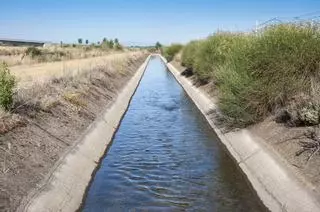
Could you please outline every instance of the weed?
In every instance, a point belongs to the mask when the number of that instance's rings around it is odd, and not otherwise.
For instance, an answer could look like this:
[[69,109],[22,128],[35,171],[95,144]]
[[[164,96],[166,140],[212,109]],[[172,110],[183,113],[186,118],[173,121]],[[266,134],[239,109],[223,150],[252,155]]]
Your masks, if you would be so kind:
[[81,94],[79,93],[66,92],[63,96],[64,99],[72,104],[76,106],[83,107],[87,105],[87,103],[82,99],[81,98]]
[[16,84],[16,81],[14,76],[10,74],[10,72],[8,67],[5,63],[1,63],[3,64],[0,64],[0,107],[1,107],[6,110],[8,110],[11,108],[13,101],[14,88]]

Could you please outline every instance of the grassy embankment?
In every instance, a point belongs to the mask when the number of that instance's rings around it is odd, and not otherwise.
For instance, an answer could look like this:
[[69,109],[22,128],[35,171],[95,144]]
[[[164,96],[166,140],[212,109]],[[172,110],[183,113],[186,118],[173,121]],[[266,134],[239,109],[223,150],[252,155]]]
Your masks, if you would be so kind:
[[[97,58],[88,59],[76,60],[76,72],[74,66],[70,65],[69,69],[63,66],[64,62],[57,62],[50,64],[39,64],[35,66],[21,66],[20,70],[11,74],[9,69],[13,68],[4,64],[0,64],[0,194],[0,210],[15,210],[24,196],[40,182],[59,159],[63,153],[74,146],[75,142],[88,126],[99,114],[102,110],[114,100],[120,90],[132,76],[147,56],[146,52],[136,51],[138,52],[126,52],[104,56],[97,63]],[[44,76],[39,79],[34,76],[31,80],[27,75],[21,74],[27,70],[33,72],[33,68],[42,71],[38,73]],[[47,70],[48,65],[53,66],[56,70]],[[29,82],[28,86],[23,86],[25,79]],[[20,76],[20,82],[15,79]]]
[[319,95],[320,65],[320,27],[306,23],[299,24],[283,24],[268,27],[258,34],[250,33],[243,33],[219,32],[203,40],[189,42],[183,49],[181,59],[183,65],[196,76],[197,80],[203,84],[211,82],[218,92],[218,103],[225,121],[233,126],[242,127],[258,122],[270,115],[276,115],[278,121],[286,122],[292,126],[311,125],[319,124],[320,108]]

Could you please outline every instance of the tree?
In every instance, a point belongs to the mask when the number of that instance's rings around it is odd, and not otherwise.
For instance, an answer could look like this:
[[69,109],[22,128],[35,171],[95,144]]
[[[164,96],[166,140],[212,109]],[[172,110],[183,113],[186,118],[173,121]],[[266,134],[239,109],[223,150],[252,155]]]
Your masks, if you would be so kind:
[[108,42],[108,46],[111,50],[114,46],[114,43],[112,39]]
[[78,38],[78,43],[81,44],[82,44],[82,40],[83,42],[82,38]]
[[156,42],[155,47],[157,50],[162,48],[162,44],[160,42]]
[[86,44],[87,46],[89,44],[89,40],[87,38],[85,42]]
[[102,48],[105,49],[109,49],[109,40],[108,42],[107,38],[103,38],[101,45]]
[[122,50],[123,48],[121,44],[120,44],[118,39],[116,38],[115,37],[114,44],[114,48],[118,50]]

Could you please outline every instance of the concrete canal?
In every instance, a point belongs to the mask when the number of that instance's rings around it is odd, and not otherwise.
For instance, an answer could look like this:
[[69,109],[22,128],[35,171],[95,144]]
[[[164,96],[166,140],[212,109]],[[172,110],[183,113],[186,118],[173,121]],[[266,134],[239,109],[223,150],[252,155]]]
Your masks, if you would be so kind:
[[251,188],[235,162],[231,158],[222,146],[215,134],[202,115],[166,67],[160,58],[152,57],[147,67],[146,71],[114,138],[112,144],[102,162],[91,183],[83,203],[82,211],[215,211],[267,211]]

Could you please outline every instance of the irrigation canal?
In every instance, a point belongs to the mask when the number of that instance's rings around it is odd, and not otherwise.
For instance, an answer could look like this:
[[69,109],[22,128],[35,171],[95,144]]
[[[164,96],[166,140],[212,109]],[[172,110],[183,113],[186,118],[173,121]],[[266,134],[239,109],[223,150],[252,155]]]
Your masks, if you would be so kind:
[[146,69],[145,73],[115,136],[109,149],[91,183],[83,203],[81,210],[86,212],[97,211],[255,211],[267,211],[249,185],[242,173],[223,147],[203,116],[174,78],[160,58],[152,57]]

